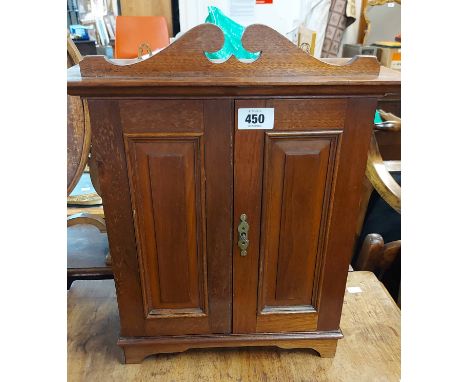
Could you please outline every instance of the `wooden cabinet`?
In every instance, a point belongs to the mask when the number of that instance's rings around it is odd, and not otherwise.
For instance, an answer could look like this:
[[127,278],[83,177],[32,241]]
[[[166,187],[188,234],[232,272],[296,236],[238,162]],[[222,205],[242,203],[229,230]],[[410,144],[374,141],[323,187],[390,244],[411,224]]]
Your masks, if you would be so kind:
[[[86,57],[79,66],[69,70],[68,93],[85,97],[88,103],[115,278],[121,324],[119,344],[124,350],[127,362],[139,362],[148,354],[181,351],[194,347],[267,346],[314,348],[323,356],[333,356],[338,338],[342,337],[339,325],[348,265],[351,255],[362,179],[377,98],[385,92],[399,92],[399,74],[387,70],[383,79],[376,58],[362,57],[347,65],[334,67],[307,56],[274,31],[264,26],[249,27],[244,36],[244,45],[255,47],[251,35],[257,35],[264,44],[261,59],[248,65],[232,59],[223,64],[210,63],[201,53],[200,41],[215,41],[220,32],[212,25],[203,25],[193,29],[164,51],[145,61],[117,66],[98,57]],[[238,110],[247,108],[274,109],[273,129],[239,129]],[[187,61],[169,75],[169,64],[180,58]],[[281,61],[273,55],[279,45],[283,50]],[[262,65],[270,65],[271,72],[263,72]]]

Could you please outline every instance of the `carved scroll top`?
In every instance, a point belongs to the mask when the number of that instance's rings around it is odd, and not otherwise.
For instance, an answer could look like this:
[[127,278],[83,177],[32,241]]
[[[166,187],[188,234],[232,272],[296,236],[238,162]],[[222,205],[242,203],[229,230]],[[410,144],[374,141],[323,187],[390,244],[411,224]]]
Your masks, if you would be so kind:
[[177,40],[162,51],[144,60],[109,60],[102,56],[86,56],[80,63],[81,78],[104,77],[136,78],[181,77],[277,77],[320,76],[374,78],[378,76],[381,67],[374,56],[356,56],[344,65],[335,65],[326,63],[311,56],[304,52],[275,30],[263,25],[252,25],[247,27],[242,37],[243,48],[252,53],[260,52],[259,58],[252,62],[247,63],[239,61],[236,57],[232,56],[226,61],[222,63],[211,62],[206,56],[206,52],[218,52],[224,45],[224,34],[220,28],[212,24],[201,24],[188,31]]

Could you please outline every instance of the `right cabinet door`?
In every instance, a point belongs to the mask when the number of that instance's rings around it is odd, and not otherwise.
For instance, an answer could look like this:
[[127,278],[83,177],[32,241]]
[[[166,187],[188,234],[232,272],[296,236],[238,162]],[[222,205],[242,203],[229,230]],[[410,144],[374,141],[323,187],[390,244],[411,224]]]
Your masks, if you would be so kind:
[[275,116],[274,130],[238,130],[236,122],[234,174],[234,220],[239,224],[241,214],[246,214],[249,225],[249,245],[245,256],[240,256],[240,248],[234,248],[234,294],[233,331],[237,333],[260,332],[304,332],[338,329],[342,302],[358,204],[359,189],[362,179],[370,131],[371,102],[356,101],[367,110],[367,114],[360,109],[350,109],[356,102],[346,98],[336,99],[316,99],[263,100],[244,100],[236,102],[236,118],[238,108],[273,107]]

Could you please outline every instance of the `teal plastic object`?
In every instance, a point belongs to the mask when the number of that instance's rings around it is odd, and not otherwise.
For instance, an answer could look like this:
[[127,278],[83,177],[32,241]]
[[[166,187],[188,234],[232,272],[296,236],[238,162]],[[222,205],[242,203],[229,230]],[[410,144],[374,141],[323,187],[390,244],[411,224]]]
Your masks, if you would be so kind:
[[376,124],[383,123],[383,121],[381,117],[379,112],[376,109],[374,120],[374,124]]
[[222,13],[221,10],[214,6],[208,6],[208,15],[205,22],[213,24],[219,27],[223,31],[225,40],[222,48],[217,52],[205,52],[206,57],[212,61],[217,62],[223,62],[229,59],[233,54],[238,60],[250,62],[255,61],[260,56],[260,52],[250,52],[244,49],[241,39],[245,29],[243,26],[237,23]]

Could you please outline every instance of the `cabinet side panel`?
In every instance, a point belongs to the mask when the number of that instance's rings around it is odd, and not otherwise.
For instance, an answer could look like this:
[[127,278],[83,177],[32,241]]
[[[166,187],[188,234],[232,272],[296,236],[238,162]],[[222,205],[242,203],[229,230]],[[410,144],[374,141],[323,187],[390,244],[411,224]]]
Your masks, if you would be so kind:
[[139,279],[138,263],[129,187],[127,175],[127,169],[120,117],[117,101],[88,99],[88,103],[92,129],[93,151],[97,165],[106,221],[107,232],[108,236],[119,309],[121,332],[122,336],[145,335],[143,303]]
[[339,326],[347,276],[348,267],[352,256],[354,235],[358,216],[360,199],[369,143],[372,130],[372,121],[377,103],[375,98],[355,98],[349,100],[346,115],[345,127],[342,139],[340,156],[334,195],[334,201],[331,216],[329,234],[325,250],[325,260],[322,270],[321,284],[319,290],[318,309],[319,313],[318,330],[337,330]]

